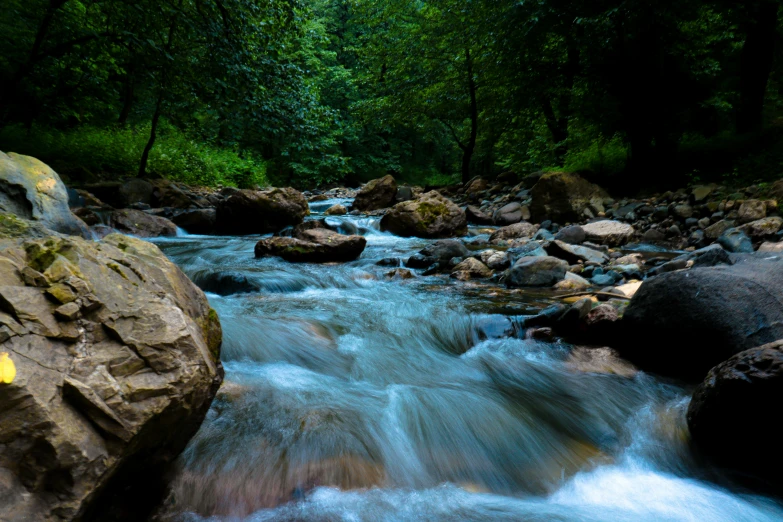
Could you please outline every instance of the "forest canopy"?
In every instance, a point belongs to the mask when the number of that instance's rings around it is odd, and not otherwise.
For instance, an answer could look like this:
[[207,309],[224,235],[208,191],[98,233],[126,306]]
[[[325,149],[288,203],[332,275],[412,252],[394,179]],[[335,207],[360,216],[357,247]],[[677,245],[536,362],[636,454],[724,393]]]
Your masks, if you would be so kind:
[[194,184],[251,186],[269,183],[308,187],[337,183],[351,184],[390,173],[403,180],[424,185],[445,184],[512,171],[518,174],[553,168],[585,171],[612,184],[638,188],[651,180],[660,183],[724,176],[774,177],[783,171],[781,12],[778,0],[732,1],[544,0],[7,0],[0,14],[0,149],[38,156],[70,179],[85,180],[116,176],[164,176]]

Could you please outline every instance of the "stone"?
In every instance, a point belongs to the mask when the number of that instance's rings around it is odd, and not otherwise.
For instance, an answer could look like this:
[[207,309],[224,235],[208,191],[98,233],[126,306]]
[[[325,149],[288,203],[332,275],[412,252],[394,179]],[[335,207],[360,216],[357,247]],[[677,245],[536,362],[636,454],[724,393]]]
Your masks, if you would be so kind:
[[346,208],[343,205],[337,204],[328,208],[324,213],[325,215],[329,216],[346,215],[348,212]]
[[504,206],[495,212],[493,216],[493,223],[499,226],[504,226],[518,223],[527,217],[528,220],[530,217],[529,211],[518,202],[513,202]]
[[733,253],[751,253],[754,251],[752,243],[750,239],[743,231],[738,228],[733,228],[725,231],[718,239],[718,243],[726,250]]
[[783,224],[783,218],[775,216],[773,217],[769,217],[747,223],[737,228],[753,239],[761,239],[767,237],[774,236],[780,229]]
[[507,241],[524,238],[530,238],[537,232],[538,228],[537,226],[527,222],[520,223],[517,223],[503,227],[495,231],[489,238],[490,243],[501,241]]
[[642,236],[643,242],[648,243],[655,243],[665,241],[666,237],[664,233],[656,229],[648,229]]
[[70,211],[68,193],[58,174],[44,163],[34,158],[13,153],[7,154],[0,152],[0,210],[17,216],[23,220],[30,220],[56,232],[85,237],[91,237],[88,227]]
[[165,236],[176,236],[177,232],[177,226],[167,219],[159,216],[155,216],[139,210],[127,209],[118,210],[112,211],[109,217],[109,222],[111,227],[116,230],[123,233],[143,238],[147,238]]
[[494,250],[486,250],[480,253],[480,260],[492,270],[502,270],[508,268],[511,264],[509,256],[507,252]]
[[399,203],[386,213],[380,223],[381,229],[399,236],[409,237],[413,236],[425,238],[443,238],[466,235],[467,231],[467,219],[464,211],[450,200],[444,197],[436,191],[430,191],[419,196],[411,201]]
[[395,197],[395,202],[400,203],[398,202],[403,202],[411,200],[414,198],[414,193],[412,188],[408,186],[401,186],[403,187],[398,187],[396,196]]
[[475,258],[469,257],[458,264],[452,269],[451,276],[461,280],[490,278],[493,275],[493,271],[483,263]]
[[363,186],[356,196],[352,206],[354,210],[365,211],[369,211],[383,209],[395,205],[398,188],[396,181],[393,176],[388,175],[381,178],[372,180]]
[[201,208],[199,209],[187,209],[177,214],[172,217],[172,222],[179,227],[191,234],[213,234],[216,230],[217,214],[215,208]]
[[489,225],[493,223],[491,215],[485,213],[476,206],[468,205],[465,210],[466,216],[468,223],[480,225]]
[[549,256],[543,257],[522,257],[508,270],[505,276],[505,284],[509,287],[537,287],[544,286],[549,287],[564,279],[565,279],[568,268],[568,263],[560,259]]
[[755,200],[745,200],[740,206],[738,212],[738,219],[741,224],[747,223],[765,218],[767,213],[765,204],[763,201]]
[[693,187],[691,193],[694,203],[700,203],[707,199],[712,193],[715,189],[715,185],[701,185]]
[[403,280],[414,279],[415,276],[410,270],[399,267],[385,273],[385,277],[389,279],[398,280]]
[[139,203],[150,204],[152,199],[152,195],[154,187],[150,182],[139,178],[131,178],[123,183],[119,188],[119,195],[123,203],[123,206],[128,207],[134,204]]
[[667,273],[648,279],[635,294],[623,316],[622,354],[641,368],[653,372],[697,382],[703,379],[709,369],[741,351],[783,338],[783,264],[779,259],[751,258],[739,260],[732,265],[721,265]]
[[766,442],[776,441],[783,437],[783,424],[770,407],[783,392],[783,341],[777,341],[738,353],[710,370],[706,377],[694,392],[687,413],[687,420],[692,442],[697,451],[717,465],[756,479],[760,479],[779,488],[781,484],[780,468],[783,463],[783,457],[778,451],[772,451]]
[[557,290],[576,292],[584,290],[591,286],[590,282],[582,277],[569,271],[565,275],[564,279],[555,284],[554,288]]
[[559,230],[554,236],[555,239],[571,244],[578,245],[582,243],[586,240],[586,235],[583,229],[577,225],[569,225]]
[[694,212],[693,208],[687,204],[675,205],[672,213],[677,217],[683,220],[687,219],[692,217]]
[[486,190],[489,185],[488,181],[482,178],[478,177],[469,181],[464,190],[465,194],[470,195],[475,195]]
[[630,240],[635,231],[632,225],[610,220],[602,220],[582,225],[581,227],[585,233],[587,240],[611,246],[619,246],[624,244]]
[[14,330],[7,330],[2,349],[16,365],[16,378],[10,383],[0,384],[0,417],[3,445],[0,455],[0,487],[3,491],[3,518],[34,521],[81,520],[88,513],[107,513],[105,506],[120,509],[162,500],[165,485],[156,477],[163,477],[203,421],[223,377],[219,356],[222,335],[219,320],[201,291],[155,246],[132,237],[113,234],[98,242],[53,233],[42,239],[13,238],[0,240],[0,263],[28,266],[54,283],[64,272],[54,264],[70,264],[69,284],[79,291],[77,299],[59,307],[43,295],[44,288],[26,287],[21,276],[15,281],[4,279],[0,309],[16,316]]
[[783,242],[779,242],[775,243],[771,242],[764,242],[758,248],[757,252],[768,253],[778,253],[783,252]]
[[356,235],[344,235],[325,228],[297,229],[292,237],[273,237],[260,240],[255,247],[255,257],[259,258],[271,256],[280,257],[289,262],[302,262],[319,263],[352,261],[360,256],[366,246],[366,238]]
[[574,264],[580,262],[589,262],[599,264],[604,264],[610,259],[603,253],[583,246],[573,245],[557,240],[553,240],[545,249],[549,255],[565,260],[570,264]]
[[187,209],[195,207],[202,207],[209,206],[209,204],[205,205],[199,204],[192,195],[188,194],[174,183],[165,179],[149,180],[153,188],[149,204],[155,208],[164,207],[178,209]]
[[531,190],[532,202],[530,208],[533,220],[539,222],[548,219],[561,223],[574,222],[582,218],[584,210],[589,208],[591,203],[597,200],[598,203],[609,195],[603,189],[587,181],[577,174],[564,172],[550,172],[541,176]]
[[216,208],[216,223],[218,232],[224,234],[247,234],[277,232],[288,226],[296,225],[302,222],[305,216],[309,215],[309,206],[307,201],[301,193],[292,188],[277,188],[263,191],[231,189],[228,193],[228,197],[220,201]]
[[726,220],[721,220],[709,226],[705,230],[705,237],[715,240],[719,238],[723,233],[732,228],[736,225],[734,221]]

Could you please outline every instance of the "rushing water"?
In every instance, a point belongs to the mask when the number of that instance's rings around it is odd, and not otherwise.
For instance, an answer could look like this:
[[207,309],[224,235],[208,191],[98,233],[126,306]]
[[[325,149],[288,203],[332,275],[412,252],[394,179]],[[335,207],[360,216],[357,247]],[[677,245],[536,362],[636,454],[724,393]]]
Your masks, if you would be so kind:
[[[508,293],[487,284],[459,283],[439,277],[386,278],[392,267],[375,264],[382,259],[404,259],[427,244],[425,240],[400,238],[378,232],[375,218],[330,217],[346,231],[365,234],[369,245],[358,261],[337,265],[290,264],[277,259],[253,259],[254,237],[180,237],[157,242],[206,291],[224,326],[225,383],[202,428],[183,455],[167,511],[177,520],[449,521],[453,520],[554,521],[756,521],[783,519],[783,508],[771,500],[743,494],[689,456],[684,416],[689,395],[685,389],[618,365],[616,373],[587,372],[572,346],[498,335],[511,323],[495,314],[526,314],[548,305],[547,294]],[[336,201],[313,204],[316,216]]]

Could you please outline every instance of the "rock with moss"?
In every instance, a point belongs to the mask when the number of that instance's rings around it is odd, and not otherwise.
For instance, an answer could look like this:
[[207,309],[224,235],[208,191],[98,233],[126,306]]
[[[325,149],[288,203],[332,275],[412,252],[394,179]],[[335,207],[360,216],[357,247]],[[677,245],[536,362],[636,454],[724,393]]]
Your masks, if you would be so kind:
[[292,188],[276,188],[264,191],[231,189],[226,191],[227,197],[219,202],[216,208],[216,224],[218,232],[224,234],[247,234],[276,232],[286,227],[301,223],[309,213],[309,205],[304,196],[298,191]]
[[[54,234],[33,239],[4,234],[0,240],[0,335],[3,350],[17,367],[14,381],[0,384],[0,420],[3,448],[0,452],[0,490],[4,516],[12,520],[59,521],[80,520],[88,514],[105,513],[106,506],[146,502],[163,493],[161,477],[199,427],[222,380],[223,372],[219,359],[221,340],[220,322],[201,291],[153,244],[115,233],[98,242]],[[129,486],[135,492],[132,498],[126,497]]]
[[174,223],[167,219],[162,217],[149,214],[140,210],[128,209],[112,211],[109,217],[110,226],[117,231],[143,238],[176,236],[177,232],[177,227]]
[[352,206],[354,210],[365,211],[369,211],[382,209],[390,207],[395,204],[398,189],[396,181],[390,174],[385,177],[373,180],[364,185],[357,194]]
[[547,219],[562,224],[570,222],[577,222],[587,217],[595,217],[603,208],[602,200],[609,196],[602,188],[589,182],[575,173],[561,172],[550,172],[543,175],[533,187],[531,191],[532,201],[530,208],[533,220],[539,223]]
[[[271,256],[279,257],[291,262],[306,262],[317,263],[350,261],[359,257],[366,246],[366,239],[358,235],[344,235],[328,229],[319,227],[313,228],[305,226],[299,226],[294,231],[294,237],[273,237],[260,240],[255,247],[255,256],[259,258]],[[313,221],[303,224],[319,223]]]
[[381,228],[396,235],[408,237],[437,238],[445,238],[465,235],[467,231],[467,219],[464,211],[450,200],[446,198],[436,191],[430,191],[419,196],[414,200],[400,203],[394,206],[381,220]]
[[0,210],[16,215],[23,219],[40,223],[47,228],[60,233],[90,237],[89,229],[81,220],[71,213],[68,203],[68,194],[65,186],[56,172],[42,162],[32,157],[9,153],[0,152]]

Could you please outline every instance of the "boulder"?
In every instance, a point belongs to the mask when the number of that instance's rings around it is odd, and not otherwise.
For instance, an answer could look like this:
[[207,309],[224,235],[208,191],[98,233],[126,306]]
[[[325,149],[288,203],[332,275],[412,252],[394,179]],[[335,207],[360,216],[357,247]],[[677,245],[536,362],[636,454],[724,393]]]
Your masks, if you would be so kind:
[[607,255],[599,251],[588,248],[583,246],[573,245],[557,240],[553,240],[545,249],[549,255],[565,260],[570,264],[575,264],[581,262],[589,262],[599,264],[607,263],[609,259]]
[[752,243],[749,237],[739,228],[733,228],[725,231],[718,239],[718,243],[726,250],[733,253],[750,253],[754,252]]
[[328,209],[323,213],[328,216],[345,215],[347,214],[347,209],[343,205],[337,204],[328,208]]
[[13,214],[23,219],[37,221],[46,228],[66,234],[90,237],[90,233],[86,225],[70,212],[68,193],[58,174],[42,162],[34,158],[13,153],[7,154],[0,152],[0,210]]
[[619,246],[624,244],[631,239],[635,231],[631,225],[611,220],[603,220],[586,224],[581,226],[588,241],[595,242],[612,246]]
[[204,208],[202,209],[188,209],[177,214],[172,218],[172,222],[190,234],[211,234],[215,232],[217,217],[215,208]]
[[548,256],[540,257],[536,256],[534,257],[522,257],[506,272],[505,279],[506,286],[511,287],[537,287],[544,286],[549,287],[564,279],[568,268],[568,263],[555,257]]
[[506,252],[494,250],[486,250],[480,253],[481,261],[491,269],[494,270],[502,270],[508,268],[510,265],[510,260],[509,256]]
[[309,213],[309,206],[307,201],[301,193],[292,188],[276,188],[264,191],[242,190],[232,189],[227,198],[219,202],[216,208],[216,223],[218,232],[225,234],[246,234],[276,232],[288,226],[299,224]]
[[530,219],[530,212],[528,208],[523,206],[517,202],[512,202],[498,209],[493,215],[493,221],[495,225],[503,226],[518,223],[523,220]]
[[398,188],[396,181],[390,174],[382,178],[375,179],[365,184],[357,194],[353,203],[353,210],[367,211],[383,209],[395,205]]
[[583,218],[585,209],[600,205],[603,199],[609,196],[601,187],[588,182],[577,174],[564,172],[550,172],[543,175],[533,187],[531,191],[532,203],[530,208],[533,220],[539,222],[548,219],[559,223],[574,222]]
[[705,230],[705,236],[709,239],[717,240],[723,233],[730,229],[735,227],[735,222],[730,220],[721,220],[709,226]]
[[201,206],[188,194],[171,181],[164,179],[158,179],[150,181],[153,188],[151,198],[150,205],[156,208],[167,207],[167,208],[186,209]]
[[366,238],[356,235],[343,235],[325,228],[298,229],[294,233],[294,237],[273,237],[260,240],[255,247],[255,258],[271,256],[280,257],[289,262],[306,262],[317,263],[350,261],[359,257],[366,246]]
[[575,225],[571,225],[562,228],[555,234],[554,238],[563,242],[576,245],[583,243],[586,239],[586,235],[582,227]]
[[447,239],[435,241],[423,249],[417,254],[410,257],[405,265],[412,268],[428,268],[433,265],[446,266],[453,258],[464,258],[469,256],[470,252],[464,244],[460,240]]
[[766,217],[766,205],[764,201],[756,200],[745,200],[740,206],[738,210],[738,220],[743,224],[762,219]]
[[500,228],[491,235],[489,239],[490,242],[504,241],[508,241],[516,239],[531,238],[535,235],[539,226],[526,222],[517,223]]
[[741,351],[783,338],[783,263],[775,259],[748,257],[730,265],[722,265],[667,273],[647,280],[637,291],[625,312],[622,321],[625,332],[622,350],[624,356],[644,369],[697,382],[704,378],[709,369]]
[[470,205],[465,209],[467,221],[470,223],[481,225],[487,225],[493,223],[492,217],[482,211],[477,207]]
[[783,224],[783,218],[776,216],[756,220],[743,225],[737,228],[753,239],[762,239],[766,237],[774,236],[780,229]]
[[486,190],[489,186],[488,181],[482,178],[477,177],[468,182],[464,190],[465,194],[470,195],[475,195]]
[[45,239],[0,239],[0,331],[2,350],[17,368],[14,380],[0,385],[0,422],[3,440],[0,455],[0,495],[4,520],[61,521],[110,518],[113,511],[138,514],[127,519],[143,520],[165,491],[164,479],[167,469],[201,425],[224,375],[219,360],[222,333],[217,316],[202,293],[155,245],[115,233],[98,242],[49,234]]
[[149,182],[139,178],[131,178],[123,183],[119,188],[119,197],[121,198],[124,207],[130,206],[136,203],[151,204],[154,186]]
[[163,236],[176,236],[177,232],[177,228],[174,223],[162,217],[152,215],[142,211],[130,209],[114,210],[109,216],[109,225],[117,231],[143,238],[147,238]]
[[436,191],[430,191],[419,196],[414,200],[400,203],[394,206],[382,219],[380,224],[383,231],[388,231],[396,235],[408,237],[412,236],[426,238],[442,238],[465,235],[467,231],[467,221],[465,213],[462,209]]
[[693,445],[702,454],[718,465],[771,482],[779,488],[783,481],[780,476],[780,470],[783,463],[783,454],[770,450],[769,443],[780,440],[783,436],[783,424],[773,410],[775,402],[783,393],[783,341],[778,341],[738,353],[710,370],[707,376],[694,393],[688,409],[687,419]]
[[469,257],[456,265],[452,270],[451,276],[461,280],[480,279],[492,277],[493,271],[483,263],[475,258]]
[[763,253],[779,253],[783,252],[783,242],[763,242],[759,247],[757,251]]

